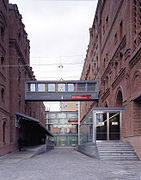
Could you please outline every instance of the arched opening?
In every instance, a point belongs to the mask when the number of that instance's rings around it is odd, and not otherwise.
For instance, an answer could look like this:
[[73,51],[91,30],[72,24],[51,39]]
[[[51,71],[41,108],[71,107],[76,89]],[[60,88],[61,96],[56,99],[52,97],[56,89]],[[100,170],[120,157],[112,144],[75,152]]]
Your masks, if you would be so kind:
[[108,107],[107,101],[104,106],[104,107]]
[[5,132],[6,128],[5,130],[6,126],[6,122],[4,120],[2,127],[2,137],[3,143],[6,143]]
[[1,90],[1,99],[3,103],[5,99],[4,100],[5,91],[3,87]]
[[123,97],[121,91],[119,91],[117,95],[116,103],[116,107],[122,107],[123,105]]

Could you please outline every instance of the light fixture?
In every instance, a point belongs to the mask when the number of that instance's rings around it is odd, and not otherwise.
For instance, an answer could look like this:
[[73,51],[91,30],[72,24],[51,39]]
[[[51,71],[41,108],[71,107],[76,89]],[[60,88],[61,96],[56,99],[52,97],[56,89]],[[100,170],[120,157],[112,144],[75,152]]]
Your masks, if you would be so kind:
[[63,81],[63,78],[61,78],[60,81]]
[[62,69],[63,67],[63,65],[59,65],[58,68]]

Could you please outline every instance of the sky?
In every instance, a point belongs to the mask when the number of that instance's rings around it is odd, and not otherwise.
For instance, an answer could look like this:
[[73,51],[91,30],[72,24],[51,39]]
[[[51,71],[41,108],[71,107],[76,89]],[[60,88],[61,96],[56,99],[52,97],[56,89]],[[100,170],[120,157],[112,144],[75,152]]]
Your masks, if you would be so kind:
[[[37,80],[60,80],[61,78],[65,80],[79,80],[80,78],[87,49],[89,42],[89,29],[92,25],[95,13],[96,6],[97,4],[97,0],[90,1],[86,0],[81,1],[77,0],[73,1],[69,0],[64,1],[56,0],[9,0],[10,3],[17,4],[20,12],[23,18],[23,22],[25,25],[25,29],[28,34],[28,38],[30,41],[30,63],[32,67]],[[55,102],[51,103],[46,103],[46,107],[52,110],[56,110],[59,106],[55,106]],[[59,64],[63,66],[63,68],[58,68]]]

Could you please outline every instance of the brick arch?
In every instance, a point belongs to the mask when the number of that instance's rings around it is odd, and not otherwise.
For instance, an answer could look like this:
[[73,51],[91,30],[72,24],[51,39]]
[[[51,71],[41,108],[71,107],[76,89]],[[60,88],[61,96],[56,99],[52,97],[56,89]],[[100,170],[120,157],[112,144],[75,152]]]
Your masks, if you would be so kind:
[[124,100],[123,96],[123,92],[122,87],[119,87],[116,92],[115,99],[115,107],[122,107],[123,105],[123,98]]
[[141,69],[137,69],[139,70],[136,70],[134,74],[132,79],[131,80],[132,85],[131,86],[131,91],[133,94],[137,92],[141,92],[141,85],[140,87],[141,79]]

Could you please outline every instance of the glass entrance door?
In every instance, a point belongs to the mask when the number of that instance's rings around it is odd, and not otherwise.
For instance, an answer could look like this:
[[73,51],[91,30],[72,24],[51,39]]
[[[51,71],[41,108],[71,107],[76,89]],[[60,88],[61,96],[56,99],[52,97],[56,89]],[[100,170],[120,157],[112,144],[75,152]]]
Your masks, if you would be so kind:
[[96,113],[96,139],[99,140],[107,140],[107,113]]
[[97,113],[96,111],[96,140],[120,140],[120,113],[118,112],[101,112]]
[[109,113],[109,140],[120,140],[120,114],[118,113]]

